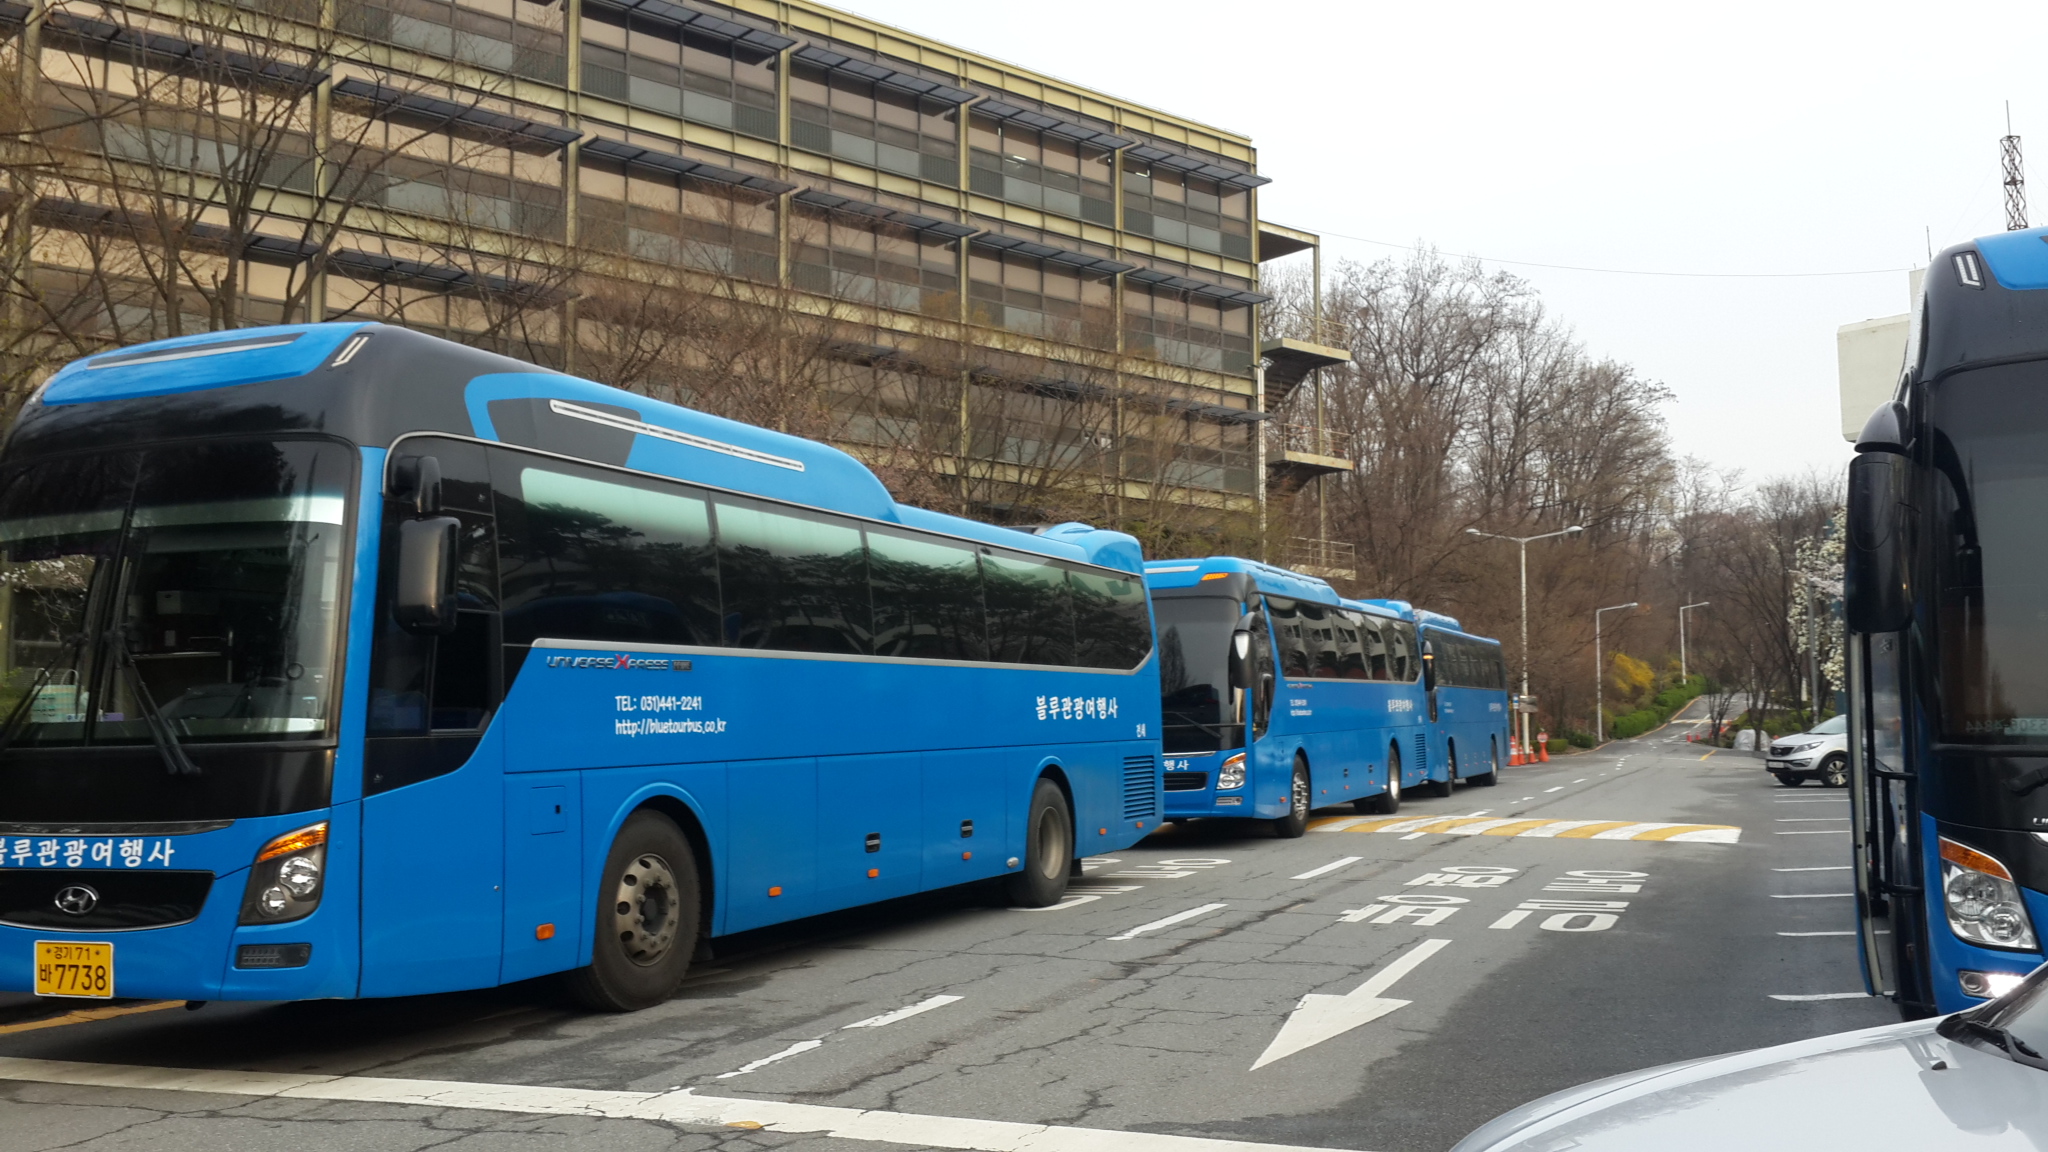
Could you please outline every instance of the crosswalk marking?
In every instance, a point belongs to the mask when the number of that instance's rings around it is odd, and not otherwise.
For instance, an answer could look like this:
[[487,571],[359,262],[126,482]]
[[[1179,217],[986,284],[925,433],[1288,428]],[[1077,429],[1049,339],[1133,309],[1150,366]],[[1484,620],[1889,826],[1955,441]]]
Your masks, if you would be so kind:
[[1459,817],[1387,818],[1328,817],[1311,821],[1309,830],[1320,832],[1427,834],[1730,844],[1738,843],[1742,828],[1729,825],[1608,820],[1516,819]]

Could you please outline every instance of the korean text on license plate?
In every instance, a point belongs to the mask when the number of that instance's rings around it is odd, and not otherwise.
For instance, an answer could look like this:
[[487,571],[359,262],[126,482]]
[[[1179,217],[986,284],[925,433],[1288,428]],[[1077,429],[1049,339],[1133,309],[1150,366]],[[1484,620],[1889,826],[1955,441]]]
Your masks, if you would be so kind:
[[111,998],[115,997],[113,944],[105,942],[36,941],[35,946],[35,994],[41,996]]

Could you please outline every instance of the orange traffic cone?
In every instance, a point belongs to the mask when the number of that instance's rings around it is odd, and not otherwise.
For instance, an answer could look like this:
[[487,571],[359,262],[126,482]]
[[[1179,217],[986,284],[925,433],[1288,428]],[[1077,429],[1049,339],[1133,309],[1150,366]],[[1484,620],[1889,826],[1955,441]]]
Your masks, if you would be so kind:
[[1510,748],[1509,766],[1520,766],[1525,763],[1520,746],[1518,737],[1511,735]]
[[1540,762],[1549,762],[1550,758],[1548,754],[1547,746],[1549,738],[1547,731],[1538,732],[1537,741],[1538,758]]

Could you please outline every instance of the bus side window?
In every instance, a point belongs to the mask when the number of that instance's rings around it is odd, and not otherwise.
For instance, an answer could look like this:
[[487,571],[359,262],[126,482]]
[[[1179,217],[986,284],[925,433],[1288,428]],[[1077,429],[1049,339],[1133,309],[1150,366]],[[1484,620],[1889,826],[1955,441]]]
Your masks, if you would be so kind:
[[1280,676],[1290,678],[1310,676],[1310,655],[1298,604],[1292,600],[1270,596],[1266,598],[1278,649],[1276,653]]
[[919,538],[869,530],[866,534],[874,618],[874,654],[883,656],[976,661],[987,659],[988,648],[981,571],[973,548],[937,539]]
[[720,599],[708,503],[688,489],[654,482],[637,483],[566,463],[538,460],[515,451],[492,451],[502,564],[505,660],[515,670],[526,646],[541,638],[715,646]]
[[724,590],[724,639],[727,644],[747,648],[857,654],[868,654],[873,648],[872,604],[861,530],[852,523],[817,515],[722,499],[715,506],[721,586]]
[[1137,576],[1119,579],[1105,574],[1069,568],[1068,578],[1074,606],[1077,651],[1073,662],[1080,666],[1121,669],[1134,669],[1145,659],[1153,643],[1145,590]]
[[1389,663],[1394,681],[1404,683],[1412,683],[1420,673],[1415,629],[1413,625],[1405,621],[1394,620],[1383,623],[1383,631],[1388,636],[1390,655]]
[[1392,680],[1387,643],[1382,630],[1384,621],[1370,615],[1362,615],[1360,619],[1360,640],[1366,678],[1377,681]]
[[1049,562],[982,548],[981,553],[986,590],[991,659],[998,662],[1069,666],[1075,662],[1073,611],[1065,571]]

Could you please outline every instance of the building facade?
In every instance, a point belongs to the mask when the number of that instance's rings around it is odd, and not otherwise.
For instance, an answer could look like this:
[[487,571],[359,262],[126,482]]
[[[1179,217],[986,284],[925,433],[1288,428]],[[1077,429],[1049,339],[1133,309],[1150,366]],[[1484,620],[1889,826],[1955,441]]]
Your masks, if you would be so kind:
[[911,500],[1018,523],[1073,513],[1178,532],[1287,535],[1269,504],[1342,467],[1296,387],[1343,353],[1298,341],[1257,342],[1261,261],[1318,248],[1316,236],[1259,221],[1257,155],[1250,139],[811,3],[744,0],[730,5],[662,0],[273,0],[228,5],[0,3],[13,35],[15,146],[8,163],[9,349],[24,376],[94,347],[215,327],[307,319],[382,318],[434,330],[676,400],[832,439],[878,467]]

